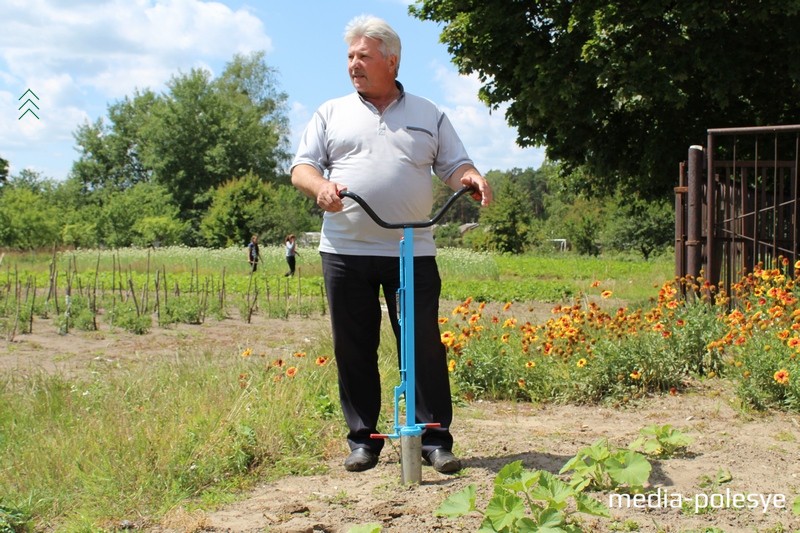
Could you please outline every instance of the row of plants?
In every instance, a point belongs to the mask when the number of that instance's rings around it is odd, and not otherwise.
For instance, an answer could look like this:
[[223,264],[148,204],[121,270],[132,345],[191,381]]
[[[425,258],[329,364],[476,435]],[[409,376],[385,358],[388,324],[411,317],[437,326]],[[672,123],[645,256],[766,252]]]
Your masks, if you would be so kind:
[[[318,253],[304,256],[295,278],[284,278],[285,266],[282,248],[265,246],[259,270],[252,274],[240,247],[221,249],[189,248],[177,246],[159,249],[83,250],[51,254],[19,254],[6,264],[5,278],[0,284],[0,333],[10,336],[33,332],[36,318],[53,318],[55,326],[62,335],[74,328],[86,331],[96,330],[103,324],[139,334],[147,333],[153,326],[168,327],[175,323],[202,324],[208,317],[220,320],[234,315],[249,322],[254,313],[276,318],[325,311],[325,297]],[[609,261],[613,270],[596,259],[559,256],[513,258],[447,247],[439,253],[439,262],[443,280],[442,299],[450,301],[462,300],[469,294],[482,301],[561,301],[578,293],[589,283],[586,272],[609,277],[646,277],[651,269],[622,260]]]
[[774,407],[797,411],[800,407],[800,367],[800,305],[794,291],[799,266],[780,259],[772,268],[759,267],[740,278],[729,295],[701,279],[678,279],[664,284],[648,308],[609,308],[600,304],[614,295],[599,282],[592,283],[595,293],[576,298],[571,305],[555,305],[551,317],[542,323],[520,322],[514,317],[514,303],[508,302],[499,313],[486,313],[486,303],[467,299],[441,320],[442,341],[448,349],[449,366],[457,394],[469,399],[480,398],[584,403],[605,400],[628,402],[652,393],[680,393],[693,379],[726,376],[736,381],[741,399],[757,408]]

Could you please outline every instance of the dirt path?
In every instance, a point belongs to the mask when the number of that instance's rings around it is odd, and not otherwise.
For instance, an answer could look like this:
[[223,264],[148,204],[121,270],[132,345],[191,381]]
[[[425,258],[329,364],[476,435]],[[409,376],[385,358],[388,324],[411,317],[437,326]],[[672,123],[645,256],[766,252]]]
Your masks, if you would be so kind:
[[[556,472],[577,450],[603,436],[621,447],[633,441],[640,428],[653,423],[670,424],[695,438],[686,456],[653,462],[652,486],[661,489],[662,500],[644,509],[612,509],[612,520],[587,517],[582,521],[585,531],[651,531],[656,532],[705,531],[714,526],[725,532],[788,531],[800,527],[800,521],[791,511],[791,503],[798,490],[800,467],[798,463],[798,417],[783,414],[747,415],[734,408],[727,390],[707,389],[683,396],[652,398],[637,406],[624,409],[591,406],[536,406],[505,403],[478,403],[458,409],[454,432],[457,450],[467,468],[458,476],[443,476],[424,466],[421,486],[400,485],[399,450],[389,447],[374,470],[364,473],[348,473],[340,466],[346,452],[330,461],[328,474],[290,478],[258,487],[239,502],[214,512],[189,514],[177,509],[156,531],[307,532],[345,532],[354,525],[379,524],[384,532],[456,532],[477,531],[481,519],[477,515],[459,519],[437,518],[432,513],[447,496],[472,483],[478,487],[478,507],[486,507],[496,473],[510,461],[521,460],[527,468]],[[786,508],[744,508],[736,509],[735,495],[786,495]],[[719,470],[729,471],[732,479],[716,487],[700,488],[704,477],[714,478]],[[704,508],[701,494],[707,494],[715,508],[700,514],[694,514],[694,504]],[[685,510],[676,508],[677,495],[683,498]],[[595,496],[608,505],[608,493]],[[721,499],[728,493],[727,509]]]
[[[478,489],[478,507],[485,508],[497,472],[507,463],[520,459],[527,468],[556,471],[581,448],[602,437],[621,447],[636,439],[639,429],[651,424],[671,424],[694,438],[688,455],[654,462],[650,483],[670,501],[656,502],[642,509],[612,507],[613,520],[585,517],[582,522],[585,531],[638,531],[653,532],[712,531],[776,533],[800,528],[800,519],[791,512],[792,501],[800,491],[800,416],[781,413],[753,413],[737,408],[733,393],[717,381],[695,386],[687,395],[650,398],[627,408],[588,406],[534,406],[527,404],[477,402],[457,408],[453,429],[457,452],[463,459],[466,468],[457,476],[444,476],[424,466],[421,486],[401,486],[398,448],[387,446],[376,469],[363,473],[347,473],[341,466],[347,451],[343,442],[340,455],[330,459],[326,475],[292,477],[257,487],[237,502],[215,511],[189,513],[181,509],[173,510],[160,525],[146,530],[155,533],[209,531],[242,532],[345,532],[354,525],[380,524],[382,531],[410,533],[477,531],[480,521],[478,514],[460,519],[436,518],[433,512],[448,495],[474,483]],[[33,335],[19,335],[14,342],[0,341],[0,372],[60,371],[67,374],[84,372],[95,365],[112,365],[124,358],[159,358],[188,346],[295,346],[300,342],[314,342],[314,335],[327,335],[327,317],[271,321],[257,317],[251,325],[234,320],[168,329],[156,328],[145,337],[107,331],[60,336],[44,322],[36,324]],[[754,498],[785,496],[785,509],[772,497],[764,513],[761,500],[755,509],[731,503],[737,494]],[[717,486],[701,487],[704,478],[715,478],[718,471],[729,471],[731,479]],[[706,494],[716,508],[697,514],[692,511]],[[609,494],[598,494],[597,498],[609,505]],[[674,506],[677,497],[683,498],[684,510]]]

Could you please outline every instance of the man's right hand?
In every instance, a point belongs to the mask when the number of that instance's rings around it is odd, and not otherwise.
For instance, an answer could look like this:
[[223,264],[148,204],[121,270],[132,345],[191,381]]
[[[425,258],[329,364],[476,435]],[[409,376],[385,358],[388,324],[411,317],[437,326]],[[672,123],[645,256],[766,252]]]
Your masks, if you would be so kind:
[[332,212],[337,212],[343,210],[343,204],[338,192],[347,188],[338,185],[324,178],[316,168],[311,165],[305,164],[299,164],[292,169],[291,180],[294,186],[310,198],[314,199],[318,206],[325,211]]

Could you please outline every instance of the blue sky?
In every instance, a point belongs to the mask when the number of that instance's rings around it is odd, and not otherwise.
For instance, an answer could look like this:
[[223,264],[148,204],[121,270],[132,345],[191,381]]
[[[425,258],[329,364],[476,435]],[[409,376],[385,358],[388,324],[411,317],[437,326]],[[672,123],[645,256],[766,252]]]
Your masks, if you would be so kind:
[[[27,167],[57,180],[66,178],[77,155],[73,135],[79,125],[107,115],[108,105],[144,87],[160,92],[172,75],[202,66],[217,76],[234,54],[265,50],[267,64],[277,70],[278,88],[288,95],[292,150],[311,113],[325,100],[353,91],[346,73],[346,46],[342,39],[345,24],[356,15],[372,14],[387,20],[401,36],[403,47],[399,78],[406,90],[433,100],[447,112],[480,170],[540,167],[544,157],[542,148],[519,149],[515,142],[516,132],[506,125],[502,110],[491,113],[477,98],[478,79],[458,75],[443,44],[438,43],[439,25],[418,20],[406,14],[409,0],[3,0],[0,4],[0,157],[10,161],[12,175]],[[29,88],[36,94],[38,109],[23,105],[29,96],[19,99]],[[23,113],[30,108],[39,118]]]

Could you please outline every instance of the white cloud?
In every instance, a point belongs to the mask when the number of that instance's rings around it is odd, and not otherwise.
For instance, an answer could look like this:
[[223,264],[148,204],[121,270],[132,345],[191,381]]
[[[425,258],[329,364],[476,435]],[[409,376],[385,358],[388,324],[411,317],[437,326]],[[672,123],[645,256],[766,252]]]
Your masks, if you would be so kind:
[[136,88],[163,84],[171,73],[203,65],[209,60],[229,60],[234,54],[258,50],[271,51],[272,44],[259,19],[244,9],[235,11],[220,3],[195,0],[118,0],[93,4],[69,2],[67,7],[53,0],[38,0],[28,7],[13,3],[0,10],[0,20],[8,20],[0,37],[0,55],[15,76],[24,79],[71,72],[77,83],[99,90],[103,96],[118,98]]
[[[28,87],[40,96],[41,120],[22,119],[7,113],[0,114],[0,149],[5,152],[26,142],[26,157],[35,152],[35,143],[41,143],[43,153],[48,143],[71,138],[72,133],[83,121],[104,115],[109,103],[146,87],[160,91],[171,76],[195,68],[207,68],[230,60],[234,54],[262,50],[269,52],[272,48],[272,41],[266,34],[261,20],[245,8],[234,10],[219,2],[195,0],[6,0],[0,3],[0,103],[6,111]],[[32,164],[23,160],[16,165],[28,167]]]
[[544,148],[520,148],[516,142],[516,131],[509,127],[505,119],[506,106],[492,111],[476,97],[481,84],[476,76],[463,76],[451,69],[439,65],[435,72],[434,79],[439,85],[444,96],[444,101],[439,103],[450,119],[479,170],[485,172],[492,170],[509,170],[513,168],[538,168],[544,160]]

